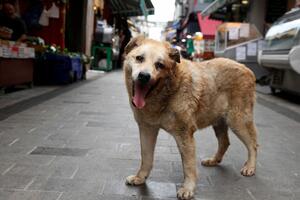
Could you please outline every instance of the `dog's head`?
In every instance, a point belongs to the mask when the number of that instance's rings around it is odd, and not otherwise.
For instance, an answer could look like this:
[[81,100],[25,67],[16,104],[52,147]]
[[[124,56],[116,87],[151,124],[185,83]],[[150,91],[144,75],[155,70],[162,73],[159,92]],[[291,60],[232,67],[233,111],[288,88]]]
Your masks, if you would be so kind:
[[174,71],[176,64],[180,62],[180,55],[178,50],[171,47],[170,43],[156,41],[151,39],[147,39],[142,36],[138,36],[130,41],[126,47],[124,53],[125,58],[124,63],[124,69],[128,75],[132,82],[132,102],[134,106],[140,109],[144,107],[146,103],[145,99],[149,97],[153,91],[158,90],[165,79],[171,76]]

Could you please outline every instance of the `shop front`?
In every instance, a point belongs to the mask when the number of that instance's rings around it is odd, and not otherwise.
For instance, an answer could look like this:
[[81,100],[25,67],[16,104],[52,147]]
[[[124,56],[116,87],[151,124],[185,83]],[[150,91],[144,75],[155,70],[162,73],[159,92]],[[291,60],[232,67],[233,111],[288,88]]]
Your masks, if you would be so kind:
[[201,12],[197,13],[198,21],[201,33],[203,34],[203,52],[202,59],[205,60],[209,59],[214,58],[215,37],[215,34],[218,26],[222,24],[222,22],[221,21],[209,19],[209,17],[202,17]]
[[[67,84],[84,78],[86,69],[85,65],[89,59],[84,54],[90,50],[86,51],[86,43],[91,38],[83,35],[87,35],[84,28],[86,24],[88,13],[93,12],[93,8],[90,0],[80,1],[82,5],[78,7],[79,1],[53,0],[43,0],[39,1],[25,0],[20,1],[8,0],[0,0],[0,87],[3,92],[8,88],[20,85],[57,84]],[[76,12],[81,21],[74,23],[78,18],[74,17]],[[93,14],[89,16],[93,19]],[[90,4],[90,8],[86,7]]]
[[150,0],[130,0],[126,1],[118,0],[105,0],[102,15],[97,17],[95,20],[95,28],[91,51],[93,56],[92,69],[104,71],[111,71],[112,69],[121,68],[122,64],[122,57],[126,44],[131,40],[132,34],[133,29],[138,31],[138,27],[135,26],[130,19],[131,17],[144,16],[146,17],[154,13],[154,8]]
[[268,71],[263,68],[259,66],[257,60],[258,52],[263,49],[264,41],[262,36],[255,26],[255,25],[247,23],[229,22],[218,26],[216,35],[215,44],[215,50],[214,52],[216,57],[224,57],[236,60],[244,64],[253,71],[255,75],[257,80],[264,78],[268,75]]
[[24,84],[31,87],[33,82],[33,76],[34,62],[35,54],[34,49],[29,47],[25,44],[20,44],[10,41],[0,40],[0,86],[1,92],[5,92],[4,89],[5,88],[13,85]]
[[[7,87],[12,87],[21,84],[31,85],[48,84],[65,84],[80,80],[85,78],[86,66],[92,60],[92,68],[102,70],[109,71],[113,69],[113,65],[121,66],[121,56],[127,43],[131,37],[131,28],[139,29],[132,23],[130,23],[129,17],[136,16],[147,16],[154,13],[154,8],[150,0],[131,0],[127,1],[115,0],[85,0],[81,1],[63,0],[0,0],[0,88],[5,91]],[[7,23],[7,20],[18,19],[18,24],[24,28],[16,28]],[[5,15],[13,10],[13,18]],[[20,33],[18,36],[14,33]]]

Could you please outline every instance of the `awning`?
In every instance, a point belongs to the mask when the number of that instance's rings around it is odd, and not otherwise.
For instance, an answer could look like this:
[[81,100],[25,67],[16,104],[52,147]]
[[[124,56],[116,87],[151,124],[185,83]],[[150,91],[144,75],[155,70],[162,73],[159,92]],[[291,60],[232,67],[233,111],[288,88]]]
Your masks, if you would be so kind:
[[201,12],[207,8],[209,5],[210,7],[210,3],[197,3],[193,8],[193,12]]
[[173,29],[169,31],[166,33],[166,39],[170,41],[171,40],[174,38],[176,38],[176,30]]
[[221,8],[227,4],[231,4],[236,2],[239,0],[215,0],[214,2],[209,5],[206,9],[201,12],[202,16],[207,16],[218,10],[220,8]]
[[131,17],[132,16],[145,16],[149,15],[154,14],[154,7],[151,1],[151,0],[106,0],[106,1],[109,5],[111,9],[113,14],[116,15]]
[[222,21],[214,20],[208,18],[208,16],[207,16],[203,18],[201,14],[202,13],[197,13],[198,21],[200,29],[204,37],[205,38],[209,38],[213,39],[214,37],[218,26],[222,24]]

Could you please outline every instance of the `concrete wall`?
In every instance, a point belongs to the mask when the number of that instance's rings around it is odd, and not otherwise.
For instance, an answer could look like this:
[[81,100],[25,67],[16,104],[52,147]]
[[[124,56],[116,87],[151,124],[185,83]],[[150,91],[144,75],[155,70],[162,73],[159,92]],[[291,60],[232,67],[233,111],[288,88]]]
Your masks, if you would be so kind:
[[264,35],[264,26],[265,22],[266,8],[266,1],[268,0],[252,0],[251,3],[249,12],[248,17],[248,21],[251,23],[255,24],[257,28],[262,35]]
[[93,11],[94,1],[92,0],[86,0],[86,11],[85,16],[86,14],[85,21],[85,32],[84,30],[85,36],[85,54],[90,55],[91,53],[91,48],[93,36],[94,26],[94,9]]

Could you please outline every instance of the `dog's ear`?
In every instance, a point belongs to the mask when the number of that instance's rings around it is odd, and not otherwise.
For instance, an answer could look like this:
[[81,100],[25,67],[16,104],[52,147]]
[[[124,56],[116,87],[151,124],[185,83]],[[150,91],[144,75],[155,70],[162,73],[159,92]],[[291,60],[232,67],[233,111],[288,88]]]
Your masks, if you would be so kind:
[[132,38],[126,46],[124,52],[125,56],[126,55],[136,47],[140,45],[145,38],[143,35],[139,35],[139,36]]
[[178,49],[174,48],[170,48],[169,55],[169,57],[173,60],[178,63],[180,63],[180,53]]

